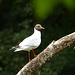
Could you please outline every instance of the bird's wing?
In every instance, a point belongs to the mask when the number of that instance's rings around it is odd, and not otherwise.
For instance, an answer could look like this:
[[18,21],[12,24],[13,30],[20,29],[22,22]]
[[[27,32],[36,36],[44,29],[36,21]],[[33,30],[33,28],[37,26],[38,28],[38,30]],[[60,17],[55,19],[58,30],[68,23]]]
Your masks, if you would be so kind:
[[36,38],[36,37],[31,36],[27,38],[22,41],[19,45],[20,46],[38,46],[41,41],[41,40]]

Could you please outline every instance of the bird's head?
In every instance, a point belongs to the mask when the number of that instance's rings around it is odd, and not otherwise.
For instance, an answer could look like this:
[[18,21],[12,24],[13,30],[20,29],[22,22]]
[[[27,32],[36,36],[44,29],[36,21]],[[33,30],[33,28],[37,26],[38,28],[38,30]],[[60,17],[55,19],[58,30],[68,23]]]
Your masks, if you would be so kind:
[[41,31],[39,30],[46,29],[39,24],[36,24],[35,27],[35,29]]

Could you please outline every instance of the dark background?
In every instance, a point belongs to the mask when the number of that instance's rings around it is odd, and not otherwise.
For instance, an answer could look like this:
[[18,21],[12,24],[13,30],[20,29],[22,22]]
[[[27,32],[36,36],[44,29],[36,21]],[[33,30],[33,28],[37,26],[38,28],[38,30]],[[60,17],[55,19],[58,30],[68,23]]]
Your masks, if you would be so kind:
[[[17,72],[27,63],[28,63],[28,52],[24,51],[18,52],[14,52],[9,50],[11,47],[16,45],[20,43],[23,39],[27,37],[33,33],[33,27],[36,25],[34,24],[40,23],[44,28],[45,26],[45,30],[42,31],[42,42],[40,46],[35,51],[36,54],[38,54],[45,48],[46,48],[51,41],[52,43],[52,40],[57,40],[62,37],[75,31],[75,0],[41,0],[0,0],[0,75],[16,75]],[[72,49],[74,48],[68,48],[59,53],[52,59],[47,62],[42,68],[41,73],[41,75],[74,75],[75,73],[75,50]],[[31,50],[31,58],[33,58],[33,54]],[[37,75],[37,71],[36,74]]]

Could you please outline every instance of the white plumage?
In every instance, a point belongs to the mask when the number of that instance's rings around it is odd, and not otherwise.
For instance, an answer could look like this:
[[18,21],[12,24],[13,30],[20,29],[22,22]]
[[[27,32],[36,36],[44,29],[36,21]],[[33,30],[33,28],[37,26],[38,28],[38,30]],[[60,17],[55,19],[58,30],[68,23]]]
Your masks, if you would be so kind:
[[33,49],[35,49],[40,45],[41,41],[41,31],[40,33],[41,29],[45,29],[39,24],[37,24],[34,28],[34,33],[30,36],[26,38],[18,45],[14,47],[11,48],[16,51],[13,52],[21,51],[24,50],[24,51],[28,51],[29,61],[30,62],[31,61],[30,58],[30,50],[32,50],[35,58],[36,56]]
[[26,38],[20,43],[18,48],[16,48],[15,52],[17,51],[26,50],[24,51],[29,51],[36,48],[40,45],[41,41],[41,32],[37,30],[34,28],[34,33],[30,36]]
[[44,29],[40,24],[37,24],[34,28],[34,33],[30,36],[26,38],[18,45],[14,47],[11,48],[16,51],[13,52],[24,50],[25,51],[29,51],[33,49],[35,49],[40,45],[41,41],[41,31],[39,30]]

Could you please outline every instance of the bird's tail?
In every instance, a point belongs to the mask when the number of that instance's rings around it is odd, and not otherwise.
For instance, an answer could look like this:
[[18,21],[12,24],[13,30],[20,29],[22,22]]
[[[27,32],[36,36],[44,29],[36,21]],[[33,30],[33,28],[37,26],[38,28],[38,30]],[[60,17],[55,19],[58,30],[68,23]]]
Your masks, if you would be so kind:
[[8,50],[14,50],[14,52],[16,52],[22,50],[18,44],[17,46],[15,46]]
[[21,51],[23,49],[17,49],[13,52]]
[[17,50],[15,49],[17,48],[13,47],[8,50]]

